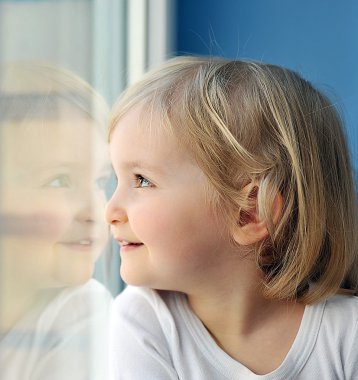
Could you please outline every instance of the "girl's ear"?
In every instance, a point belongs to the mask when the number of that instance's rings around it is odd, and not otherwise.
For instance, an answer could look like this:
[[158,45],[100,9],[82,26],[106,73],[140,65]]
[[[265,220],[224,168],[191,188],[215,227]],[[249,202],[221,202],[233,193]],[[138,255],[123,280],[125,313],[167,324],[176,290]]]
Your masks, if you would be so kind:
[[[257,243],[267,237],[269,233],[266,221],[260,219],[257,207],[258,186],[253,186],[250,184],[243,189],[243,193],[248,192],[247,197],[254,206],[249,212],[241,212],[238,218],[237,225],[233,234],[235,241],[240,245],[246,246]],[[283,199],[281,194],[277,192],[272,205],[271,215],[273,224],[276,225],[280,217],[283,206]]]

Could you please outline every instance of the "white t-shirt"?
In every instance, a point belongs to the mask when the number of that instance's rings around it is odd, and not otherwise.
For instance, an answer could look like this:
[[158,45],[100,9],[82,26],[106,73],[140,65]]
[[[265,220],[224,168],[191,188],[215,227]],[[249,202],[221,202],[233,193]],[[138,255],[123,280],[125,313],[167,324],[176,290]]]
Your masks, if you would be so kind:
[[108,323],[112,300],[109,293],[102,284],[93,279],[85,284],[77,287],[66,288],[59,292],[56,297],[45,303],[39,305],[27,315],[10,331],[1,336],[0,345],[0,380],[105,380],[109,379],[108,362]]
[[222,379],[249,380],[253,379],[260,380],[358,380],[358,297],[335,296],[324,302],[306,307],[298,333],[290,350],[280,367],[267,375],[257,375],[221,350],[201,322],[191,310],[184,294],[172,292],[159,292],[144,288],[127,287],[115,300],[112,317],[111,350],[111,364],[115,380],[169,380],[173,379],[190,380],[217,380]]

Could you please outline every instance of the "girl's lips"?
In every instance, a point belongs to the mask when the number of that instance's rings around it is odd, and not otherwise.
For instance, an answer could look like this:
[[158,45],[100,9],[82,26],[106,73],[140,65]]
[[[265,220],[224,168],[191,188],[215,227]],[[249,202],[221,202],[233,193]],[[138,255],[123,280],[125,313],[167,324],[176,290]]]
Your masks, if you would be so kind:
[[117,236],[114,236],[114,238],[118,243],[120,247],[120,252],[124,252],[133,250],[139,248],[144,245],[143,243],[139,242],[134,242],[126,240],[121,237]]
[[135,243],[127,242],[121,241],[123,242],[119,242],[120,246],[120,250],[121,252],[125,252],[133,250],[138,248],[144,245],[142,244],[144,243]]
[[140,245],[144,243],[138,242],[137,242],[126,240],[121,237],[118,237],[114,236],[114,239],[118,242],[121,247],[123,247],[129,245]]

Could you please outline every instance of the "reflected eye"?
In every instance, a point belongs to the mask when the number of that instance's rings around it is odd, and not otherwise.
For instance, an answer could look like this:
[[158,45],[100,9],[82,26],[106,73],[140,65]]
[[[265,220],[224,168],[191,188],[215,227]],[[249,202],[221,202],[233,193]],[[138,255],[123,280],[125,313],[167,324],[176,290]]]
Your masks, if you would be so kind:
[[70,187],[70,179],[68,175],[60,175],[54,178],[50,181],[45,184],[45,187],[58,188],[66,188]]
[[153,187],[153,184],[147,179],[141,175],[140,174],[136,174],[135,177],[135,187],[139,188],[152,187]]

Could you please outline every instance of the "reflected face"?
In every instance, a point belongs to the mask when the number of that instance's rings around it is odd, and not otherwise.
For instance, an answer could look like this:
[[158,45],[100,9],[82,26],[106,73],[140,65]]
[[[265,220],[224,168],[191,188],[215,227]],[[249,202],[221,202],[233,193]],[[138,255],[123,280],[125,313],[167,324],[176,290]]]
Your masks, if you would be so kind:
[[22,125],[13,123],[2,126],[1,182],[0,207],[2,224],[1,249],[2,268],[5,275],[18,277],[39,287],[46,287],[81,284],[91,277],[96,259],[105,245],[108,233],[103,214],[105,202],[105,193],[102,185],[108,175],[108,163],[106,143],[94,123],[82,117],[69,115],[68,119],[57,121],[33,121]]

